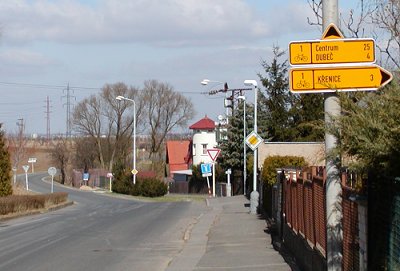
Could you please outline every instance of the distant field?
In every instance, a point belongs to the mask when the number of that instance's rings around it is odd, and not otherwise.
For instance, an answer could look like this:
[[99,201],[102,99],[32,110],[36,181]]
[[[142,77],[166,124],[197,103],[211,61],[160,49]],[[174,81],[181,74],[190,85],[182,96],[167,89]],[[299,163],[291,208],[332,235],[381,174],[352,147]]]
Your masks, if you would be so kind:
[[[17,169],[17,174],[23,174],[24,172],[22,165],[29,165],[30,167],[29,172],[33,172],[31,168],[32,164],[27,162],[29,158],[37,158],[37,162],[34,165],[34,172],[40,172],[47,171],[48,168],[52,166],[57,167],[51,161],[50,155],[51,145],[49,144],[40,144],[40,142],[32,140],[28,142],[26,149],[26,153],[21,160]],[[13,155],[14,149],[11,145],[9,149],[12,157]],[[13,161],[13,159],[10,160]]]

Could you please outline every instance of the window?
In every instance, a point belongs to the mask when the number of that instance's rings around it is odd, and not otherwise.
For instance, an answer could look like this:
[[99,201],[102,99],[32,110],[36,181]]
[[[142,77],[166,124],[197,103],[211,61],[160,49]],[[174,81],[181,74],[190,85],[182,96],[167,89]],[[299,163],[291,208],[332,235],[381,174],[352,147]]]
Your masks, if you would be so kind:
[[202,144],[203,153],[202,151],[203,155],[207,155],[207,144]]
[[196,144],[193,144],[193,146],[192,155],[195,156],[196,154]]

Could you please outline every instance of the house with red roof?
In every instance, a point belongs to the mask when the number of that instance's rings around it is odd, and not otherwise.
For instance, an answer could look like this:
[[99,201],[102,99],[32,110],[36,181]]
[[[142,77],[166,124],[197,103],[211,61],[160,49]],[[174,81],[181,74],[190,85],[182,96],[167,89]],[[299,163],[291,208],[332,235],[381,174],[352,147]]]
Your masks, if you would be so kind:
[[189,127],[189,129],[193,130],[192,145],[192,154],[193,164],[197,165],[201,163],[211,163],[212,161],[208,154],[207,149],[211,149],[217,147],[216,133],[216,129],[215,122],[206,116],[200,120]]
[[176,141],[170,140],[166,142],[166,150],[167,176],[172,177],[174,172],[183,171],[189,169],[192,163],[191,148],[191,140],[184,140]]

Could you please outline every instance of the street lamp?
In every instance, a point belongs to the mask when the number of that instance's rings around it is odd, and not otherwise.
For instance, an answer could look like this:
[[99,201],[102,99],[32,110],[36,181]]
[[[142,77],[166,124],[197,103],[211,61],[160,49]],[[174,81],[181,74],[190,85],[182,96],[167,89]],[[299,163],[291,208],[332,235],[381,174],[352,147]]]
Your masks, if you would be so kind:
[[116,99],[120,101],[124,100],[128,101],[133,102],[134,107],[133,118],[133,167],[132,171],[133,177],[133,184],[136,184],[136,176],[137,172],[136,167],[136,104],[134,100],[123,96],[117,96]]
[[[253,168],[253,190],[250,195],[250,211],[252,214],[256,214],[257,212],[259,198],[259,194],[257,190],[257,159],[258,159],[257,154],[257,148],[254,149]],[[245,80],[243,85],[249,86],[253,86],[254,88],[254,132],[257,133],[257,95],[258,89],[256,80]]]
[[239,99],[243,100],[243,157],[244,161],[243,170],[243,195],[246,195],[246,180],[247,170],[246,148],[246,97],[244,96],[238,96],[238,100]]

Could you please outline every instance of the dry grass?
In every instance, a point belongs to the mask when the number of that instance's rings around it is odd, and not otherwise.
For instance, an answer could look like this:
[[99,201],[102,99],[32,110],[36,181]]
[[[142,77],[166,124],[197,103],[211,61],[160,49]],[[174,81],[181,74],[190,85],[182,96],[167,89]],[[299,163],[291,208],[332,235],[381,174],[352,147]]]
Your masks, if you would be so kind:
[[51,194],[32,194],[13,195],[9,196],[0,198],[0,215],[2,216],[10,214],[20,213],[24,213],[32,211],[45,209],[62,203],[67,202],[68,194],[64,192],[58,192]]

